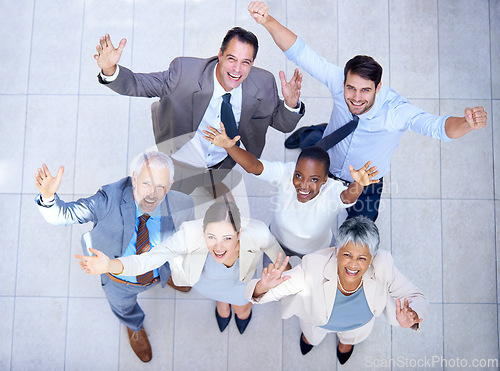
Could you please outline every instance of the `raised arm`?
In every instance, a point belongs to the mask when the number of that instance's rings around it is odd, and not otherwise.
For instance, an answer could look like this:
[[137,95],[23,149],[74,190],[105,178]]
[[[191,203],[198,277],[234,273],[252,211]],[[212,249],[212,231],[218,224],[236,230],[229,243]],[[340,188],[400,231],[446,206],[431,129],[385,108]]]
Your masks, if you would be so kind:
[[282,257],[282,253],[279,253],[275,264],[270,263],[268,267],[264,268],[260,279],[255,286],[253,294],[253,298],[257,298],[263,295],[273,288],[279,285],[290,278],[290,276],[281,276],[287,267],[289,259],[287,255],[282,263],[281,261]]
[[341,193],[341,198],[344,204],[349,204],[354,203],[362,192],[363,188],[371,184],[377,183],[380,181],[370,179],[375,176],[379,173],[376,166],[374,166],[368,169],[372,161],[368,161],[363,167],[358,170],[354,170],[353,166],[349,164],[349,169],[352,177],[354,181],[350,184],[348,188]]
[[227,152],[246,172],[257,175],[261,174],[264,168],[262,162],[254,155],[236,145],[236,142],[240,139],[240,135],[230,139],[227,135],[223,124],[221,121],[220,126],[221,130],[219,132],[215,127],[208,126],[209,131],[203,130],[204,138],[208,140],[215,145],[224,148]]
[[281,24],[268,13],[268,7],[263,1],[254,1],[249,4],[248,9],[253,19],[258,23],[264,26],[270,34],[277,45],[282,51],[286,51],[295,43],[297,36],[290,30]]
[[486,126],[487,120],[487,114],[483,107],[477,107],[471,108],[467,107],[465,110],[465,117],[450,117],[446,120],[445,124],[445,128],[446,134],[449,138],[454,139],[460,138],[469,132],[473,130],[481,129]]
[[46,164],[42,164],[42,168],[38,168],[35,177],[35,184],[40,193],[42,200],[47,201],[52,201],[61,183],[62,178],[64,171],[64,166],[59,167],[58,171],[55,177],[52,176]]
[[107,76],[110,76],[114,74],[116,70],[116,66],[120,59],[122,53],[127,41],[125,38],[121,39],[118,48],[115,48],[111,42],[109,34],[104,35],[106,36],[101,36],[99,43],[96,47],[97,54],[94,55],[98,65],[101,69],[103,74]]

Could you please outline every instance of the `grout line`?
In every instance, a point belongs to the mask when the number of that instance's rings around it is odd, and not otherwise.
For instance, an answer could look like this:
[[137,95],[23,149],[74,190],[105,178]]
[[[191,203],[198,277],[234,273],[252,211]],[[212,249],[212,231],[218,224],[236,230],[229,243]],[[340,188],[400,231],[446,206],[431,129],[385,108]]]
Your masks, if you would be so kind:
[[[443,201],[442,196],[443,192],[442,177],[442,143],[440,140],[439,151],[439,159],[440,157],[439,169],[440,177],[439,175],[440,188],[440,217],[441,231],[440,235],[441,241],[441,289],[441,309],[442,321],[441,319],[442,337],[443,341],[442,346],[442,357],[446,356],[445,355],[445,314],[444,291],[444,259],[443,226]],[[438,113],[441,114],[441,97],[440,64],[440,45],[439,30],[440,32],[439,23],[439,5],[436,1],[436,22],[437,42],[438,86]]]
[[[85,17],[86,3],[84,0],[83,4],[82,15],[81,36],[80,40],[79,71],[77,90],[78,94],[77,94],[75,126],[75,143],[74,141],[75,149],[73,167],[73,181],[72,196],[74,200],[76,184],[76,168],[78,148],[78,129],[79,119],[80,97],[81,79],[82,61],[83,43],[85,23]],[[66,369],[67,361],[67,344],[68,338],[69,316],[70,287],[71,277],[72,246],[74,229],[72,225],[70,228],[69,241],[70,242],[68,272],[68,280],[66,302],[66,318],[64,348],[64,369]]]
[[[391,32],[390,33],[391,14],[390,9],[391,7],[390,0],[387,0],[387,9],[388,15],[387,17],[388,21],[387,25],[388,39],[388,67],[389,65],[388,82],[389,86],[391,86],[391,76],[392,72],[391,65],[391,36],[390,38]],[[391,255],[393,254],[392,227],[392,222],[393,204],[392,200],[393,196],[391,191],[389,194],[389,231],[390,251]],[[392,325],[390,328],[390,355],[392,360],[394,352],[393,345],[394,337]],[[392,181],[392,174],[390,174],[390,167],[389,169],[390,184]],[[391,363],[391,370],[393,370],[393,366]]]
[[[498,304],[500,301],[499,294],[499,277],[498,275],[500,262],[498,260],[498,256],[497,233],[498,233],[496,219],[497,221],[496,208],[497,201],[493,201],[493,229],[495,238],[494,243],[494,253],[496,265],[495,275],[496,279],[497,318],[497,335],[496,339],[500,339],[500,315]],[[491,124],[494,123],[493,98],[493,89],[492,52],[492,39],[491,35],[492,31],[491,18],[491,1],[488,0],[488,27],[489,31],[488,36],[490,48],[490,82],[491,112],[490,116],[491,118]],[[493,180],[493,198],[496,199],[496,185],[495,178],[496,180],[495,167],[495,146],[494,125],[492,124],[491,127],[492,149]],[[497,343],[497,347],[498,351],[497,358],[500,359],[500,340]]]
[[[24,171],[21,171],[21,179],[20,190],[21,192],[19,200],[19,219],[17,241],[17,247],[14,287],[14,296],[12,314],[11,346],[10,353],[10,369],[13,369],[13,357],[14,351],[15,329],[16,309],[17,299],[17,286],[19,267],[19,257],[21,233],[21,223],[23,199],[22,191],[24,187]],[[24,170],[26,145],[26,141],[28,118],[29,95],[31,64],[33,43],[33,38],[35,18],[36,0],[33,0],[33,6],[30,47],[29,56],[29,63],[27,76],[25,112],[24,137],[23,143],[22,160],[23,168]]]

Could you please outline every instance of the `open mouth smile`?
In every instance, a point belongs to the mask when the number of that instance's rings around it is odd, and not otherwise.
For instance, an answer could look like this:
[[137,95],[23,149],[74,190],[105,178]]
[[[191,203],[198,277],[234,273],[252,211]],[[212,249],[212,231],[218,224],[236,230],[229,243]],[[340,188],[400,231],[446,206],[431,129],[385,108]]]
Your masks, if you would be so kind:
[[345,269],[348,275],[350,276],[354,276],[360,271],[358,270],[351,270],[346,267]]
[[238,81],[241,77],[243,75],[238,75],[232,74],[228,72],[228,76],[233,80]]
[[313,192],[307,190],[297,189],[297,194],[299,198],[303,199],[308,198],[311,194]]
[[214,254],[216,258],[221,259],[226,255],[227,251],[221,252],[219,252],[213,251],[213,255]]

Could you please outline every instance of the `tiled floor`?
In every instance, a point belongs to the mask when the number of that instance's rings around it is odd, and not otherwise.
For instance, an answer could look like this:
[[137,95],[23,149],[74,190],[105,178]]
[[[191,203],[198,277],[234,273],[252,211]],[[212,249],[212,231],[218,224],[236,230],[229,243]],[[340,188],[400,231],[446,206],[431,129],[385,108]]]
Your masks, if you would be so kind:
[[[412,103],[436,114],[462,115],[466,106],[484,105],[489,117],[488,127],[448,144],[407,132],[393,158],[391,175],[387,177],[379,224],[384,249],[391,250],[400,269],[427,293],[432,308],[419,333],[391,327],[380,317],[369,339],[356,347],[352,358],[344,367],[335,363],[335,338],[330,336],[307,356],[300,355],[298,341],[300,331],[297,319],[281,320],[279,302],[254,308],[254,320],[242,337],[233,324],[221,335],[213,317],[214,303],[194,294],[175,293],[170,289],[154,288],[141,298],[154,354],[151,364],[143,365],[132,353],[125,330],[112,315],[96,277],[84,276],[72,255],[80,251],[80,235],[91,226],[55,227],[44,222],[34,205],[34,170],[45,161],[52,170],[63,164],[66,170],[59,193],[66,201],[94,193],[98,187],[127,175],[127,164],[136,153],[154,144],[150,120],[150,99],[120,97],[96,82],[98,69],[92,55],[100,35],[109,32],[115,42],[125,36],[128,40],[121,63],[137,71],[164,70],[172,58],[179,55],[214,56],[226,30],[237,24],[256,32],[261,44],[256,65],[270,70],[277,76],[280,68],[290,75],[294,67],[274,45],[269,35],[247,15],[248,0],[112,0],[104,2],[95,0],[53,1],[20,0],[0,3],[0,111],[0,210],[3,222],[2,229],[0,307],[0,370],[111,370],[115,369],[188,370],[284,370],[381,369],[452,368],[499,357],[500,235],[495,232],[499,223],[500,147],[500,0],[271,0],[271,13],[301,36],[328,60],[341,65],[358,53],[373,55],[384,67],[383,82],[409,98]],[[301,126],[327,121],[332,103],[327,89],[305,75],[301,96],[308,110]],[[268,222],[269,191],[266,185],[245,177],[251,184],[248,198],[241,189],[235,193],[242,209]],[[294,161],[298,152],[283,149],[284,134],[270,129],[264,159]]]

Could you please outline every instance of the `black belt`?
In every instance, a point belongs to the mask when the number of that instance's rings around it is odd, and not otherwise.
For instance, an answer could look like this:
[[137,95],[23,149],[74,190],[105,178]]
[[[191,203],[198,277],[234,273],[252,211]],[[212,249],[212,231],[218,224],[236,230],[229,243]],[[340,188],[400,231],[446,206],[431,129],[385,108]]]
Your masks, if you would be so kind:
[[348,187],[352,182],[344,180],[344,179],[339,178],[335,176],[330,172],[328,173],[328,177],[329,177],[340,182],[345,186]]

